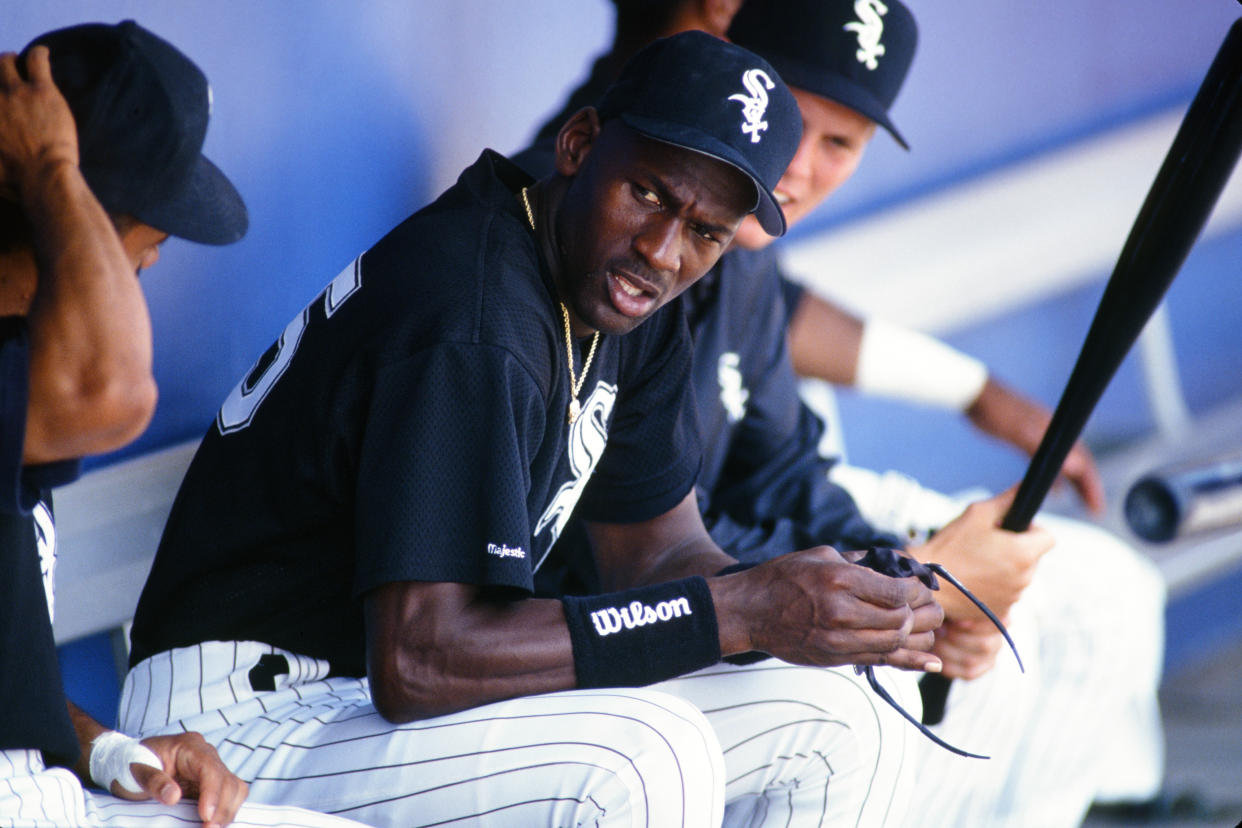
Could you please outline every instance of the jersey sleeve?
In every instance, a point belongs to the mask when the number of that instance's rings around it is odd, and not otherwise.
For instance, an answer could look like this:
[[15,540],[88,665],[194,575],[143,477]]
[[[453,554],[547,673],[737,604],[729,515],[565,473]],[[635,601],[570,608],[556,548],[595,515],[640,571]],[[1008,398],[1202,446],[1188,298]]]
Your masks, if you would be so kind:
[[576,515],[586,520],[611,523],[633,523],[656,517],[678,504],[693,487],[702,462],[692,384],[690,380],[691,360],[688,331],[680,304],[672,304],[638,329],[645,334],[640,339],[635,331],[623,355],[617,401],[606,450],[579,503]]
[[527,503],[531,486],[530,470],[546,421],[544,399],[532,377],[506,350],[488,345],[443,343],[381,370],[371,403],[360,455],[357,490],[355,594],[385,583],[405,580],[446,581],[531,590],[530,545],[532,535]]

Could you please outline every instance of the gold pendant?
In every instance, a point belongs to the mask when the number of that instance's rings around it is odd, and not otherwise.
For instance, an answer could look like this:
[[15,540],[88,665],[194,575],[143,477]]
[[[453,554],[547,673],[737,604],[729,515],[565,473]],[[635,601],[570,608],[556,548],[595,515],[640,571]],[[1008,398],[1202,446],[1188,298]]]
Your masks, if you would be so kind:
[[580,405],[576,397],[571,397],[571,398],[568,408],[568,423],[572,425],[576,420],[580,413]]

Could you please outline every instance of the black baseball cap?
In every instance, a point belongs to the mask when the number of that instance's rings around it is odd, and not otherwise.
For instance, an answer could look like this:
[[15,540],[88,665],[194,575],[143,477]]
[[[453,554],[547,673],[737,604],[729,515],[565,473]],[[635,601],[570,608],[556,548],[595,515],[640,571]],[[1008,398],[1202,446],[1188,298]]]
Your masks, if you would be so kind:
[[89,23],[56,30],[35,38],[22,53],[39,44],[49,48],[53,80],[68,103],[77,126],[81,172],[99,201],[109,213],[124,213],[173,236],[208,244],[227,244],[242,238],[248,227],[248,214],[240,195],[224,174],[201,153],[211,107],[211,91],[203,71],[176,48],[130,19],[117,24]]
[[903,148],[910,148],[891,120],[888,113],[902,85],[914,57],[918,36],[916,21],[909,9],[898,0],[746,0],[728,30],[728,38],[767,59],[790,85],[838,102],[873,120],[886,129]]
[[716,158],[744,172],[755,184],[758,196],[754,211],[764,231],[776,237],[785,233],[786,223],[773,191],[797,149],[801,136],[801,116],[796,101],[772,65],[753,53],[700,31],[690,31],[654,41],[632,57],[615,83],[605,93],[597,108],[603,122],[616,117],[642,135]]

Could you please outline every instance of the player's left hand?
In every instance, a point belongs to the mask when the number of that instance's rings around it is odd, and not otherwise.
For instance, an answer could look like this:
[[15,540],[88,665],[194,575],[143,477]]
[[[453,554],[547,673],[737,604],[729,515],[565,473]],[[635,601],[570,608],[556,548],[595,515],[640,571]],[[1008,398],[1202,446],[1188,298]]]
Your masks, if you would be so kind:
[[[966,411],[967,417],[981,430],[1013,445],[1030,456],[1035,453],[1051,420],[1051,412],[1042,405],[1021,395],[1016,391],[989,377],[980,395]],[[1075,443],[1062,465],[1061,478],[1073,486],[1089,510],[1095,514],[1102,514],[1105,508],[1104,488],[1096,462],[1081,440]]]
[[145,765],[133,764],[131,769],[136,780],[143,787],[143,794],[134,794],[114,783],[111,792],[118,797],[129,799],[153,798],[169,805],[177,803],[183,796],[198,800],[198,813],[205,826],[222,828],[231,822],[248,795],[248,785],[225,766],[215,749],[198,732],[144,738],[141,742],[159,757],[164,767],[163,771]]
[[984,675],[995,665],[998,654],[1005,645],[1003,636],[988,620],[972,619],[948,620],[935,632],[935,643],[931,652],[940,658],[943,666],[942,673],[946,678],[971,680]]

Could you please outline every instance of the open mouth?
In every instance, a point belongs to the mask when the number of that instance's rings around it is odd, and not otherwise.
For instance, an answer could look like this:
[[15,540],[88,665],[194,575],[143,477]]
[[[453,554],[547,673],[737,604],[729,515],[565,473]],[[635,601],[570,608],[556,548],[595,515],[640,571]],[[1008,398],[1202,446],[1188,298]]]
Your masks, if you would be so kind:
[[647,315],[654,307],[656,300],[656,294],[653,288],[633,275],[612,271],[608,275],[607,282],[611,303],[618,312],[628,317],[639,317]]

